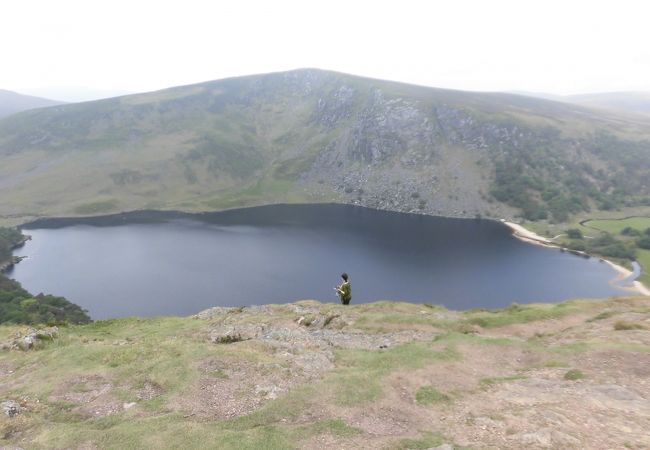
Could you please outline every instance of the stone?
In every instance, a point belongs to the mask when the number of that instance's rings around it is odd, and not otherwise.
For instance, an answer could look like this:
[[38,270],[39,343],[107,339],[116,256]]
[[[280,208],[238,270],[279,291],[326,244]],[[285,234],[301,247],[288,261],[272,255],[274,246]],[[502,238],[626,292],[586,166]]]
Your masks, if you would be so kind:
[[30,335],[25,336],[23,339],[22,346],[20,346],[24,349],[32,349],[34,345],[35,340],[36,340],[35,336],[30,334]]
[[3,401],[1,404],[4,412],[8,417],[12,418],[17,415],[21,413],[21,408],[18,402],[11,400],[6,400],[8,401]]
[[52,340],[58,336],[59,328],[55,326],[53,327],[49,327],[42,329],[29,328],[25,334],[19,331],[9,340],[0,344],[0,348],[5,349],[13,350],[17,349],[25,351],[34,349],[39,341],[44,340]]

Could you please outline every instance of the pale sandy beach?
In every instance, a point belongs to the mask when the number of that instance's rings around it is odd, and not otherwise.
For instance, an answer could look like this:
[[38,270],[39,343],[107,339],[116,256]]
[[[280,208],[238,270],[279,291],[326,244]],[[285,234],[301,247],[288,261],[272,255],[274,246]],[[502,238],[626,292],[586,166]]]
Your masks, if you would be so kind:
[[558,247],[551,244],[550,240],[531,231],[518,224],[504,220],[500,220],[514,231],[514,235],[522,240],[529,242],[534,241],[533,243],[543,244],[547,246]]
[[[624,267],[606,259],[600,258],[606,263],[612,267],[619,275],[609,282],[610,283],[627,291],[639,293],[645,296],[650,296],[650,289],[642,283],[638,281],[633,281],[629,286],[623,286],[617,283],[633,275],[633,272]],[[522,241],[533,244],[553,248],[562,248],[554,244],[550,240],[531,231],[519,224],[507,221],[502,218],[502,222],[513,230],[513,235]]]

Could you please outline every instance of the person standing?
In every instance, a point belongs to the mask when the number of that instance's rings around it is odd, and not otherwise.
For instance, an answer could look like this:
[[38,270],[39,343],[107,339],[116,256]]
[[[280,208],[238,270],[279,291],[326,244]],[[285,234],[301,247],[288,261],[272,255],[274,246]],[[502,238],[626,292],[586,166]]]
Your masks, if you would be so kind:
[[349,281],[348,273],[343,273],[340,277],[344,280],[340,285],[334,288],[340,298],[341,304],[345,305],[349,305],[351,298],[351,285]]

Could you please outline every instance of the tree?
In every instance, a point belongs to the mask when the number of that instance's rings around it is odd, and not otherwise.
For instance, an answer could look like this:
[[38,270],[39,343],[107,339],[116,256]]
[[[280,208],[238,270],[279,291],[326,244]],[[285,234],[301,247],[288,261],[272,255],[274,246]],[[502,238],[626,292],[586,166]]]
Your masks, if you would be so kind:
[[621,235],[628,236],[641,236],[641,232],[640,231],[628,226],[621,230]]
[[583,239],[583,235],[580,229],[568,229],[567,232],[567,236],[571,239]]
[[644,237],[642,238],[641,238],[636,241],[636,245],[641,248],[650,250],[650,237]]

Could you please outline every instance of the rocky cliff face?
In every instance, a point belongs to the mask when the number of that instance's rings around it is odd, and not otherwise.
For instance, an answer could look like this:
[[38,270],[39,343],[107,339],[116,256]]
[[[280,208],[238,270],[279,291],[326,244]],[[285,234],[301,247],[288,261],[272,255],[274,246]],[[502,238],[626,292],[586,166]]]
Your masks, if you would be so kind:
[[[463,216],[474,216],[478,214],[489,214],[486,200],[481,197],[481,191],[486,192],[489,185],[480,176],[476,165],[487,145],[488,138],[479,130],[468,130],[473,124],[473,118],[462,111],[443,105],[430,108],[415,100],[404,98],[392,98],[385,95],[382,89],[376,88],[364,99],[364,94],[347,85],[343,85],[330,96],[319,99],[315,122],[329,129],[343,130],[320,151],[311,169],[302,175],[301,180],[307,183],[315,180],[330,187],[352,203],[381,209]],[[492,213],[509,213],[508,209],[498,206]]]
[[[607,155],[601,149],[606,146],[650,158],[650,142],[627,140],[601,130],[611,130],[611,125],[591,116],[585,111],[567,111],[548,101],[539,112],[520,99],[496,96],[492,98],[458,98],[446,92],[430,91],[429,95],[417,96],[385,84],[361,87],[345,83],[326,95],[318,98],[315,122],[328,130],[339,130],[338,134],[321,149],[310,169],[300,179],[307,184],[316,180],[334,190],[349,202],[377,208],[467,217],[481,216],[508,217],[521,212],[543,218],[562,220],[568,214],[599,206],[622,184],[619,178],[629,169],[610,151]],[[646,195],[637,203],[648,203],[648,189],[638,183],[642,178],[636,173],[633,178],[638,182],[628,193]],[[636,128],[636,139],[646,136]],[[499,166],[504,167],[500,177],[496,173]]]

